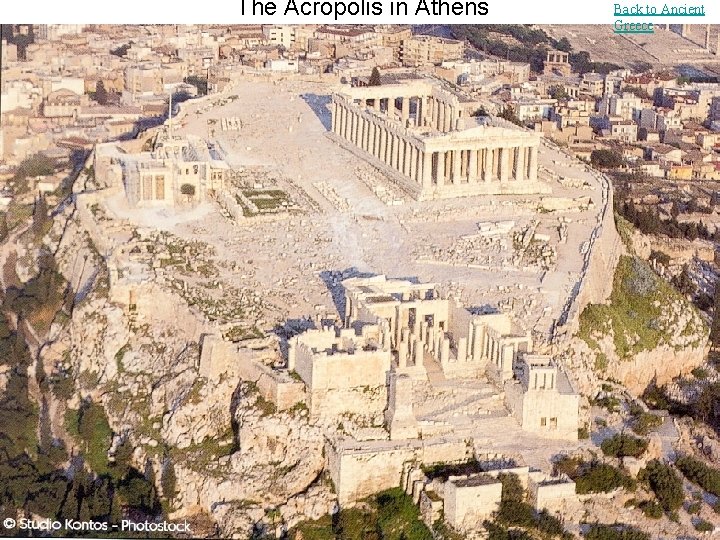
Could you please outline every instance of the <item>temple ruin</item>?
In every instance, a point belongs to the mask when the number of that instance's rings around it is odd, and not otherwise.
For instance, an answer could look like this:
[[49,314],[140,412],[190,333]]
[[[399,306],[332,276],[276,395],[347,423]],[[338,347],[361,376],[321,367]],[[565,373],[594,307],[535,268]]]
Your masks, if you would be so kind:
[[488,379],[504,397],[506,405],[523,430],[558,439],[577,439],[579,400],[566,375],[551,358],[533,354],[533,343],[529,332],[522,332],[506,313],[473,314],[453,298],[442,298],[435,284],[423,284],[380,276],[365,278],[349,278],[342,282],[345,292],[345,309],[343,325],[339,328],[329,325],[307,331],[292,338],[289,343],[287,368],[305,383],[311,415],[317,418],[347,413],[383,415],[389,440],[426,439],[434,434],[435,426],[418,423],[413,410],[413,381],[436,381]]
[[119,151],[117,146],[112,143],[98,145],[95,155],[95,170],[114,185],[123,186],[128,204],[132,207],[163,206],[172,206],[184,203],[200,203],[210,200],[226,188],[228,172],[230,168],[216,147],[199,137],[190,135],[182,137],[172,135],[171,131],[161,131],[153,142],[151,150],[130,154]]
[[414,81],[401,84],[351,88],[333,95],[331,137],[346,148],[362,150],[362,155],[419,200],[491,194],[532,194],[550,192],[549,188],[538,179],[538,153],[540,138],[537,134],[489,123],[489,119],[470,116],[460,97],[432,83]]

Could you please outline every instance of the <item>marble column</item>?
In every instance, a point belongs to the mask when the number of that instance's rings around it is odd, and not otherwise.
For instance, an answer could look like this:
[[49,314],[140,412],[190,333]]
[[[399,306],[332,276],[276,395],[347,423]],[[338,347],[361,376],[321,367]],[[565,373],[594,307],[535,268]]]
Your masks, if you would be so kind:
[[418,103],[419,107],[417,115],[417,126],[424,126],[426,122],[427,113],[428,99],[426,96],[423,96]]
[[360,116],[360,126],[358,131],[359,133],[359,142],[358,146],[363,150],[366,150],[366,144],[367,124],[366,119],[362,116]]
[[477,362],[481,360],[482,356],[482,347],[484,335],[484,326],[478,326],[475,326],[473,336],[473,360]]
[[499,172],[500,182],[507,182],[509,175],[509,149],[506,147],[502,147],[500,150],[500,168]]
[[448,132],[453,129],[454,115],[454,107],[451,105],[446,105],[445,123],[443,129],[444,132]]
[[410,164],[411,158],[410,154],[411,146],[407,140],[403,139],[402,144],[403,157],[402,164],[402,173],[406,176],[410,176]]
[[469,183],[477,183],[478,159],[478,150],[472,148],[469,155],[469,165],[467,178]]
[[417,165],[416,167],[417,159],[417,150],[415,146],[411,144],[410,149],[410,160],[409,175],[412,180],[416,181],[416,173]]
[[408,118],[409,120],[410,99],[404,96],[402,99],[401,114],[403,128],[404,126],[405,128]]
[[374,121],[370,120],[369,129],[369,136],[368,151],[371,155],[375,156],[375,152],[376,144],[375,145],[376,127]]
[[387,132],[384,126],[380,126],[380,133],[379,140],[380,138],[379,147],[379,156],[382,161],[387,165]]
[[437,128],[439,131],[443,131],[443,128],[445,120],[445,105],[442,103],[438,102],[438,124]]
[[381,159],[381,150],[380,139],[382,130],[382,126],[375,124],[375,131],[374,146],[375,150],[374,155],[379,159]]
[[398,349],[398,368],[402,369],[406,368],[407,364],[408,350],[408,344],[404,337],[400,342]]
[[415,340],[414,359],[414,363],[416,367],[423,367],[424,363],[424,348],[422,342],[418,339]]
[[366,143],[366,150],[368,153],[372,153],[373,131],[372,133],[373,124],[372,120],[366,119],[367,126]]
[[461,179],[461,164],[462,150],[454,150],[452,153],[452,184],[459,184]]
[[336,102],[332,102],[331,124],[331,130],[333,133],[337,133],[338,117],[338,106]]
[[493,172],[494,166],[493,157],[494,149],[490,148],[486,148],[484,152],[484,163],[483,168],[484,182],[491,182],[493,178]]
[[457,351],[457,362],[465,362],[467,358],[467,338],[463,337],[458,340]]
[[445,152],[441,151],[437,153],[436,179],[438,187],[444,185],[445,181]]
[[403,154],[402,156],[404,142],[399,135],[395,135],[395,141],[397,145],[397,153],[394,165],[394,167],[397,171],[402,172]]
[[338,105],[338,115],[337,130],[337,134],[342,137],[344,137],[344,108],[340,105]]
[[426,151],[422,153],[422,182],[423,188],[429,187],[432,183],[432,152]]
[[538,167],[538,147],[533,145],[530,149],[530,161],[528,175],[528,179],[533,182],[537,181]]
[[440,359],[441,364],[447,364],[450,359],[450,341],[447,337],[442,340]]
[[517,181],[521,181],[525,180],[525,157],[526,147],[521,146],[517,149],[516,170],[516,174],[515,178]]
[[360,145],[361,129],[361,118],[357,113],[353,113],[354,129],[354,141],[353,139],[354,144],[358,146]]
[[350,110],[344,107],[344,113],[345,139],[349,141],[351,138],[352,118],[352,114]]
[[363,143],[365,151],[369,152],[370,150],[370,122],[366,117],[364,120],[364,132]]
[[398,147],[400,141],[400,137],[399,137],[393,133],[392,135],[393,141],[393,149],[392,160],[390,163],[393,169],[397,169],[398,161],[400,158],[400,151]]

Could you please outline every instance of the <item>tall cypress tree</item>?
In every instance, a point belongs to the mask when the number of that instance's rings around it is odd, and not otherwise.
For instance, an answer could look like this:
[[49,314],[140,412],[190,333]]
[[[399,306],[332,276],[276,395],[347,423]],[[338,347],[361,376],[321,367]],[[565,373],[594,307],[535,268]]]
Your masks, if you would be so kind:
[[379,71],[377,67],[374,67],[371,73],[371,75],[368,84],[370,86],[379,86],[382,84],[381,81],[381,76]]

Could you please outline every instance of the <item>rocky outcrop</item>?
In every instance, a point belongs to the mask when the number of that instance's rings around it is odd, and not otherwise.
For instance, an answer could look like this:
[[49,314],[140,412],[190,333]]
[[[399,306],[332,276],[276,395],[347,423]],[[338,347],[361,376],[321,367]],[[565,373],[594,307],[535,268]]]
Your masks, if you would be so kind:
[[320,480],[325,464],[323,448],[324,438],[320,429],[308,424],[306,412],[271,414],[257,407],[258,394],[245,383],[240,390],[245,393],[239,401],[235,412],[238,449],[227,455],[219,456],[233,449],[212,444],[201,444],[186,448],[181,459],[177,459],[175,468],[180,488],[175,506],[184,508],[201,507],[210,509],[225,536],[244,538],[246,533],[264,517],[263,508],[278,508],[273,519],[264,524],[271,528],[278,519],[289,526],[305,519],[316,519],[330,512],[337,500],[329,484]]
[[597,391],[598,378],[611,379],[623,385],[634,395],[640,395],[651,382],[662,385],[702,364],[706,359],[708,330],[699,312],[682,296],[637,257],[622,257],[615,273],[612,293],[607,303],[588,306],[580,318],[580,327],[573,348],[579,353],[566,360],[579,390],[592,395]]

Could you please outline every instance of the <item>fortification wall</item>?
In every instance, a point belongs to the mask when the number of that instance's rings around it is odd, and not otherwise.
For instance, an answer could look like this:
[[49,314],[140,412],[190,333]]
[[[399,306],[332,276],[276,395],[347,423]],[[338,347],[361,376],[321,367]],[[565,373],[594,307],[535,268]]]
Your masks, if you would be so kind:
[[484,520],[490,518],[492,514],[498,510],[501,501],[502,483],[498,481],[475,485],[465,485],[451,481],[445,484],[444,505],[444,516],[448,523],[456,529],[463,529],[475,527]]
[[361,447],[346,447],[341,443],[334,444],[329,441],[326,445],[327,468],[335,485],[340,505],[352,505],[357,501],[380,491],[401,485],[404,464],[411,462],[427,465],[451,462],[462,462],[472,456],[472,447],[467,445],[464,440],[456,441],[439,440],[433,441],[412,440],[401,443],[389,443],[385,441],[377,445],[365,445]]
[[199,374],[211,380],[219,380],[222,375],[226,375],[255,383],[260,394],[265,400],[273,403],[279,411],[291,408],[299,402],[304,402],[306,397],[304,384],[291,378],[288,374],[276,371],[262,362],[262,357],[268,353],[240,347],[236,344],[225,341],[214,335],[205,335],[202,340],[200,357]]
[[[359,350],[353,354],[340,352],[332,354],[318,353],[311,355],[297,355],[296,370],[308,384],[309,388],[314,392],[318,390],[348,389],[363,386],[375,387],[386,384],[386,376],[390,368],[391,352],[382,350],[370,351]],[[308,360],[310,365],[305,365]]]
[[545,483],[549,479],[542,473],[530,473],[528,487],[528,494],[529,502],[538,510],[546,509],[551,512],[561,511],[567,501],[577,501],[576,488],[575,482],[570,480]]
[[582,270],[555,328],[554,338],[556,342],[571,338],[578,331],[580,314],[589,303],[604,303],[612,292],[613,281],[612,276],[619,259],[625,250],[620,237],[615,227],[611,180],[605,175],[588,167],[589,172],[596,178],[601,188],[601,202],[597,221],[591,232],[583,259]]

